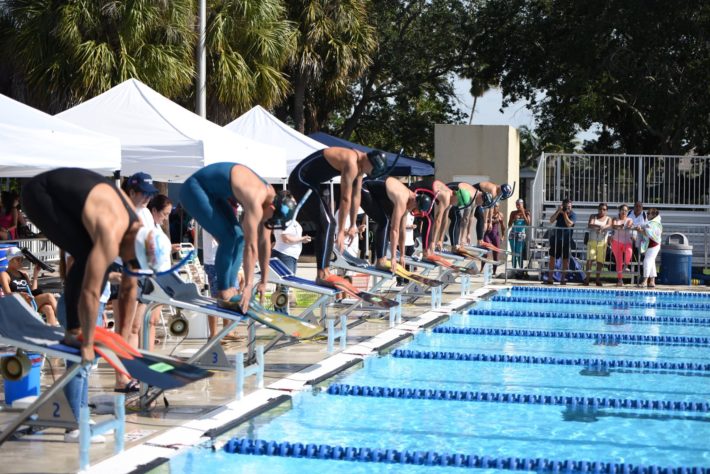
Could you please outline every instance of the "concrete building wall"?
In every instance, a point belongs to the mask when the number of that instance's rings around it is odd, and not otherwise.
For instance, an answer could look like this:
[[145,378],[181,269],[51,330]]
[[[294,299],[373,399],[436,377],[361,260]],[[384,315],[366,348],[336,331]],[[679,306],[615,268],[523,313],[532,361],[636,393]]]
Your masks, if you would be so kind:
[[[489,180],[497,184],[516,182],[520,185],[519,172],[520,164],[519,135],[518,130],[509,126],[487,125],[450,125],[436,124],[435,129],[435,152],[436,178],[449,183],[455,179],[472,183],[484,180]],[[504,215],[506,222],[511,211],[515,209],[515,201],[519,194],[517,185],[513,197],[501,203],[501,211]]]

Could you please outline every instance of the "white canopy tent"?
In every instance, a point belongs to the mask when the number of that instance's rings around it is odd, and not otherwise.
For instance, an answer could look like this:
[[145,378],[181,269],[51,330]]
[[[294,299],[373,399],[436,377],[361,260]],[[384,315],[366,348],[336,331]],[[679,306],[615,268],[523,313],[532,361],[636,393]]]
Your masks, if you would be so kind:
[[301,160],[316,151],[326,148],[325,145],[298,132],[276,118],[263,108],[259,104],[223,128],[227,129],[264,144],[277,143],[286,149],[286,156],[289,174]]
[[0,177],[31,177],[42,172],[61,167],[78,167],[92,170],[106,176],[112,175],[114,171],[121,168],[120,143],[117,138],[94,132],[52,116],[0,94]]
[[194,172],[207,165],[219,162],[235,162],[248,166],[261,176],[272,181],[279,181],[287,176],[285,153],[283,148],[265,145],[227,130],[199,116],[176,104],[139,81],[132,78],[102,94],[59,114],[60,118],[91,129],[118,137],[121,142],[121,173],[127,176],[139,171],[149,173],[155,181],[182,182]]

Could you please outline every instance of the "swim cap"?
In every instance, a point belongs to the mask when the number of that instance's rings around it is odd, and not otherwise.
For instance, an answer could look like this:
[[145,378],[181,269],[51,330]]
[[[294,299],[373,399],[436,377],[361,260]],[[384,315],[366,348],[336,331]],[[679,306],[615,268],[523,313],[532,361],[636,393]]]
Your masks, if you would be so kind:
[[513,187],[506,183],[501,185],[501,196],[500,200],[505,200],[511,197],[513,193]]
[[414,215],[428,215],[431,211],[434,202],[431,196],[427,193],[417,193],[416,200],[416,207],[417,213]]
[[387,163],[387,159],[385,153],[379,150],[373,150],[367,153],[368,160],[369,160],[372,166],[372,171],[369,175],[370,178],[378,178],[388,174],[390,170],[388,168]]
[[137,231],[134,243],[134,247],[137,261],[143,270],[152,270],[155,272],[161,272],[170,269],[171,265],[170,255],[172,250],[171,243],[165,234],[156,230],[143,226]]
[[284,229],[287,227],[294,217],[295,210],[298,204],[292,194],[286,190],[282,190],[277,193],[272,203],[274,210],[272,217],[267,220],[264,225],[270,229]]
[[466,189],[458,188],[456,192],[458,207],[466,207],[470,205],[472,200],[470,192]]

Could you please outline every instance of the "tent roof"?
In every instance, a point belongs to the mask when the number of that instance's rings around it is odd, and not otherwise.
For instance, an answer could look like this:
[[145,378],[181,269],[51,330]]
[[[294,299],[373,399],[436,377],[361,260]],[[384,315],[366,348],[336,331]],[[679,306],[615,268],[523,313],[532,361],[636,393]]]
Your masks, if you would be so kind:
[[120,167],[120,143],[117,138],[93,132],[52,116],[0,94],[0,172],[1,177],[30,177],[47,170],[66,166],[86,168],[107,176]]
[[288,171],[290,173],[300,161],[315,151],[326,148],[325,145],[295,130],[275,117],[262,107],[257,105],[232,122],[226,125],[225,128],[262,143],[268,144],[277,143],[286,149],[286,155]]
[[[394,168],[390,174],[394,176],[427,176],[436,174],[434,167],[431,162],[424,160],[401,156]],[[358,144],[320,132],[314,132],[308,136],[328,146],[333,146],[349,148],[353,148],[367,153],[375,148],[373,148]],[[397,155],[390,152],[384,152],[387,156],[388,164],[391,165]]]
[[218,162],[236,162],[250,167],[262,177],[280,179],[287,176],[285,152],[282,148],[264,145],[225,129],[191,112],[168,99],[136,79],[129,79],[102,94],[59,114],[61,118],[97,131],[119,137],[122,147],[122,174],[129,175],[139,171],[149,173],[156,181],[167,181],[182,182],[193,173],[206,165]]

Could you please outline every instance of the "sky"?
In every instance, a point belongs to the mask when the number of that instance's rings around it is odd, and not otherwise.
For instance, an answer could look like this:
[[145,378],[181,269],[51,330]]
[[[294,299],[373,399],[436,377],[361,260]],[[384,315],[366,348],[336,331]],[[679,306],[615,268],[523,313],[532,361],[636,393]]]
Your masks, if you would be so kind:
[[[472,124],[477,125],[508,125],[518,128],[524,125],[532,129],[535,129],[535,121],[531,112],[525,106],[527,101],[518,101],[505,108],[501,114],[501,110],[503,97],[500,89],[491,89],[478,99],[476,106],[476,110],[474,114]],[[460,104],[460,108],[469,115],[473,104],[473,98],[470,93],[470,80],[464,79],[457,79],[455,83],[456,86],[455,91]]]
[[[533,131],[536,127],[536,123],[531,111],[526,108],[527,101],[521,100],[510,105],[501,111],[503,96],[500,89],[490,89],[477,101],[472,123],[474,125],[509,125],[518,128],[524,125]],[[460,104],[459,107],[469,115],[473,102],[473,98],[470,93],[470,80],[458,78],[455,82],[455,92]],[[594,139],[597,135],[594,127],[589,130],[579,132],[576,138],[581,141]]]

